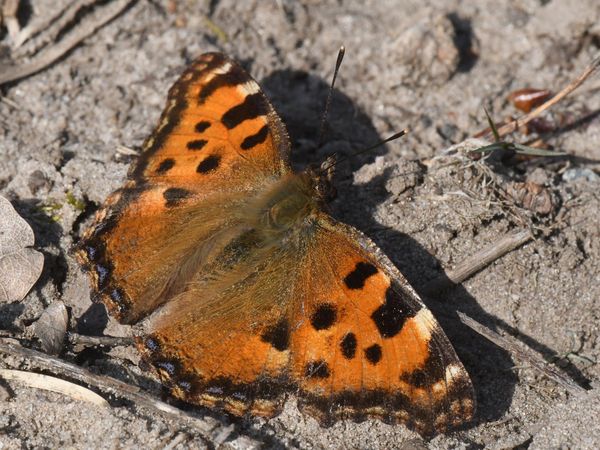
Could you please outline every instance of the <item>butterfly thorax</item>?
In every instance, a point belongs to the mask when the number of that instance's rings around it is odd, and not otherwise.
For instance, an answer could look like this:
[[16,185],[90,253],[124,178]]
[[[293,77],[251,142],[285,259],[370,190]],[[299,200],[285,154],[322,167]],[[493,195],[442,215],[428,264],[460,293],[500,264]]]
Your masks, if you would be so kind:
[[318,173],[311,169],[299,173],[291,173],[286,175],[272,185],[270,189],[265,190],[249,203],[249,207],[254,217],[253,228],[259,231],[267,241],[284,239],[286,235],[301,233],[306,231],[314,226],[317,216],[325,207],[327,198],[322,195],[325,181]]

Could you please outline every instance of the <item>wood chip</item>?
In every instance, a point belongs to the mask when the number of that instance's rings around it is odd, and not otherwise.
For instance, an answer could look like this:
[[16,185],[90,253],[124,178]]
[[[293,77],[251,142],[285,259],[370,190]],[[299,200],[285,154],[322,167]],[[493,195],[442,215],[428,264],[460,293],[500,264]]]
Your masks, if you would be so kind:
[[97,406],[109,407],[108,403],[103,397],[88,389],[73,383],[57,378],[32,372],[7,369],[0,369],[0,378],[10,381],[16,381],[29,387],[55,392],[68,396],[76,400],[88,402]]

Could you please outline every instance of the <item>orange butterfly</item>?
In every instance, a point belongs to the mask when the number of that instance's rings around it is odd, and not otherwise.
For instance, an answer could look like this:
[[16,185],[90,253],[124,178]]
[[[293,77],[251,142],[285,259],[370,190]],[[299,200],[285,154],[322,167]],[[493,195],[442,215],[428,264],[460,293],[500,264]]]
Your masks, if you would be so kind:
[[289,164],[290,142],[284,125],[254,80],[238,64],[220,53],[207,53],[198,58],[172,87],[159,125],[147,141],[123,188],[112,194],[79,245],[76,255],[91,277],[96,295],[121,323],[137,324],[137,347],[175,396],[191,403],[223,409],[235,415],[276,416],[289,393],[297,394],[299,407],[325,424],[337,419],[375,417],[390,423],[404,423],[425,435],[469,422],[475,409],[472,383],[443,331],[406,280],[380,250],[364,234],[332,218],[324,211],[331,189],[332,162],[294,174]]

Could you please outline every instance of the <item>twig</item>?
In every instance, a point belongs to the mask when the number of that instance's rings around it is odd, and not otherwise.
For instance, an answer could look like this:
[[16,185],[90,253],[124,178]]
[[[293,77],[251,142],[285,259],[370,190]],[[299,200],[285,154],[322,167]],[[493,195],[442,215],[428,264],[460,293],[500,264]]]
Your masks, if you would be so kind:
[[94,387],[102,391],[106,391],[116,396],[127,399],[137,406],[145,407],[156,411],[165,417],[182,421],[194,427],[206,435],[211,432],[215,426],[208,421],[194,417],[179,409],[145,394],[137,387],[125,383],[110,377],[92,373],[78,366],[30,349],[25,348],[5,339],[0,339],[0,353],[6,354],[30,360],[44,369],[81,382]]
[[23,65],[10,67],[0,73],[0,85],[23,78],[38,72],[47,67],[64,55],[100,28],[115,18],[131,4],[136,0],[117,0],[108,8],[104,14],[88,23],[67,36],[53,47],[43,52],[31,62]]
[[79,385],[54,377],[27,371],[4,369],[0,369],[0,378],[7,380],[13,380],[30,387],[56,392],[70,397],[77,400],[86,401],[97,406],[108,407],[108,403],[104,398],[92,391]]
[[575,394],[585,392],[586,390],[564,375],[550,365],[539,355],[529,348],[523,348],[516,343],[512,337],[500,335],[481,324],[462,312],[456,312],[463,323],[478,333],[505,350],[515,357],[526,362],[566,389],[570,392]]
[[109,347],[120,346],[125,346],[133,344],[133,339],[126,337],[100,336],[92,336],[84,335],[72,332],[68,332],[68,340],[71,345],[92,346],[92,347],[99,346],[105,346]]
[[[89,8],[99,0],[77,0],[70,3],[53,15],[47,15],[36,20],[22,29],[15,39],[14,42],[12,55],[17,58],[36,53],[42,47],[55,40],[60,33],[71,23],[74,22],[80,12],[85,8]],[[33,39],[30,46],[20,47],[30,39]]]
[[[497,131],[500,136],[506,135],[515,131],[521,126],[525,125],[558,102],[567,96],[577,88],[597,70],[600,66],[600,55],[593,60],[579,76],[553,97],[529,113],[506,124],[498,128]],[[486,139],[490,137],[493,132],[491,128],[487,128],[474,136]]]
[[6,104],[14,109],[20,110],[20,106],[17,103],[10,99],[0,94],[0,102],[6,103]]
[[437,277],[429,282],[423,290],[424,294],[429,296],[449,288],[460,283],[485,267],[494,261],[531,240],[532,236],[530,230],[519,230],[508,234],[486,247],[466,259],[455,268],[449,271],[445,274]]

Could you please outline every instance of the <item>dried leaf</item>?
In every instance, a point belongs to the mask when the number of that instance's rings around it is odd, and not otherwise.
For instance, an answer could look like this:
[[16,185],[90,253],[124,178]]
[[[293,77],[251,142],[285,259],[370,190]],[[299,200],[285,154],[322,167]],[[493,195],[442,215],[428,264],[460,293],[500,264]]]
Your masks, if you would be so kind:
[[38,320],[34,325],[34,333],[39,340],[44,351],[49,354],[56,355],[61,352],[65,340],[68,322],[68,313],[65,305],[61,302],[55,302],[46,308]]
[[21,218],[7,199],[0,196],[0,302],[11,302],[23,299],[40,276],[43,266],[44,258],[41,253],[31,248],[34,244],[34,235],[32,230],[25,220]]
[[511,182],[506,187],[506,192],[518,205],[542,215],[549,214],[554,208],[554,203],[550,191],[542,185],[532,182]]

